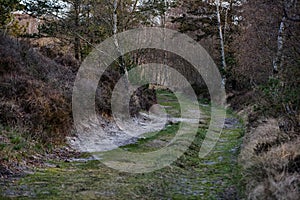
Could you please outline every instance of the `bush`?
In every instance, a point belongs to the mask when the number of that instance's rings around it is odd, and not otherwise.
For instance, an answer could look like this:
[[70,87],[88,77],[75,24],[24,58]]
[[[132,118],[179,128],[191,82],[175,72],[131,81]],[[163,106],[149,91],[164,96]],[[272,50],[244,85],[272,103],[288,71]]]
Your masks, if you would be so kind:
[[1,93],[0,112],[3,113],[0,117],[0,124],[13,127],[21,127],[29,132],[32,137],[44,143],[51,142],[56,143],[60,143],[64,141],[65,136],[69,134],[72,123],[71,112],[71,84],[69,84],[75,76],[69,69],[56,63],[50,59],[46,58],[30,47],[27,43],[19,41],[0,35],[0,63],[1,67],[0,74],[0,89]]

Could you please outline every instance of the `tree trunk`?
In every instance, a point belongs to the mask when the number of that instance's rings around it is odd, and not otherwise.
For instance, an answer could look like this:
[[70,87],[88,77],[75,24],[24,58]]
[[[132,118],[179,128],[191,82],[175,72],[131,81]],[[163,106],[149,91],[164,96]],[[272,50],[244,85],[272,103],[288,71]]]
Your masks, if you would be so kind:
[[273,69],[274,73],[277,73],[282,67],[283,56],[284,38],[284,33],[286,17],[284,16],[281,21],[278,32],[277,41],[277,51],[276,56],[273,62]]
[[78,60],[80,60],[80,38],[77,36],[75,36],[74,43],[74,48],[75,58]]
[[[80,39],[78,35],[79,34],[75,34],[74,43],[74,48],[75,58],[78,60],[82,59],[80,58],[81,50]],[[78,0],[74,2],[75,21],[75,31],[79,26],[80,24],[79,19],[80,7],[80,3]],[[76,31],[77,33],[79,32],[77,31]]]
[[223,70],[226,70],[226,64],[225,55],[224,40],[223,36],[221,20],[220,11],[220,1],[218,0],[216,0],[216,6],[217,14],[216,12],[217,16],[218,26],[219,31],[220,43],[221,50],[222,64]]
[[118,61],[120,69],[122,74],[124,74],[127,82],[126,88],[128,88],[128,73],[127,69],[125,65],[125,61],[121,51],[120,48],[117,36],[116,35],[118,32],[118,15],[117,10],[119,2],[118,0],[114,0],[113,5],[113,32],[114,36],[113,37],[114,39],[114,43],[116,47],[119,54],[119,61]]

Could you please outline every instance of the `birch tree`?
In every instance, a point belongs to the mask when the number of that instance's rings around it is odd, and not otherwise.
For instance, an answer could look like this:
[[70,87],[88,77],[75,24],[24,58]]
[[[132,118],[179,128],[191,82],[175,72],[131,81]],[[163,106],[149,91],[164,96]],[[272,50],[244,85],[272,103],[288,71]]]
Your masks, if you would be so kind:
[[239,5],[238,1],[234,0],[226,0],[228,1],[216,0],[196,1],[180,0],[181,10],[181,15],[177,16],[173,21],[175,24],[179,24],[179,31],[186,33],[202,44],[218,64],[223,73],[224,77],[224,81],[227,76],[230,76],[229,73],[230,68],[234,65],[232,61],[228,63],[228,59],[233,60],[231,45],[232,40],[231,39],[233,34],[238,28],[235,21],[234,22],[235,18],[238,18],[237,8]]
[[283,11],[282,16],[278,30],[277,39],[277,51],[275,57],[273,61],[273,70],[276,74],[277,73],[282,69],[284,61],[284,53],[285,39],[285,35],[287,23],[288,20],[295,23],[300,22],[300,15],[297,11],[297,0],[284,0],[283,3]]
[[82,60],[91,50],[94,45],[115,34],[119,31],[124,31],[131,27],[136,23],[138,18],[136,13],[138,0],[120,0],[116,1],[106,0],[54,0],[50,1],[44,0],[24,0],[27,6],[28,12],[33,16],[42,18],[46,21],[40,28],[42,36],[47,36],[56,37],[64,41],[73,45],[74,53],[74,57],[79,60]]
[[276,74],[278,71],[278,69],[281,69],[283,64],[283,57],[284,39],[284,32],[286,20],[286,18],[284,15],[281,20],[280,25],[278,30],[277,41],[277,50],[275,58],[273,61],[273,70]]
[[125,76],[128,83],[128,72],[125,63],[124,58],[120,49],[119,42],[117,37],[118,31],[118,6],[120,5],[120,1],[122,0],[114,0],[113,5],[113,33],[114,43],[117,49],[119,55],[118,64],[120,68],[121,72],[121,73],[125,74]]
[[[224,46],[224,42],[222,26],[221,18],[220,7],[221,5],[220,0],[216,0],[215,3],[216,8],[216,12],[218,24],[219,35],[220,41],[221,52],[222,62],[223,70],[225,71],[227,67],[226,66],[225,50]],[[225,28],[224,31],[225,33]],[[226,17],[227,19],[227,16]]]

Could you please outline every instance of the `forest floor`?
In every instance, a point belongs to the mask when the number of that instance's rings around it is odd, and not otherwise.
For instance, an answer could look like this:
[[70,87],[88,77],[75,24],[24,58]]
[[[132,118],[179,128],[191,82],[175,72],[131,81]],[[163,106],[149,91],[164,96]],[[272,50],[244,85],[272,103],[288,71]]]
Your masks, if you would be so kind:
[[[233,113],[228,110],[225,125],[220,138],[213,150],[204,158],[199,158],[198,153],[207,130],[210,119],[210,105],[200,104],[201,118],[205,123],[199,123],[199,127],[194,140],[187,151],[178,159],[170,165],[159,170],[147,173],[127,173],[112,169],[103,164],[100,160],[95,159],[91,153],[81,153],[73,158],[64,160],[53,158],[49,158],[43,166],[32,169],[25,175],[14,178],[9,178],[0,184],[0,199],[105,199],[216,199],[238,199],[242,198],[244,189],[242,181],[241,169],[238,165],[237,160],[244,131],[243,122]],[[163,130],[146,135],[138,140],[134,143],[121,146],[123,150],[131,152],[145,152],[154,151],[160,149],[174,137],[179,127],[181,122],[173,122],[166,125]],[[160,91],[160,103],[166,110],[168,114],[177,118],[180,111],[180,107],[176,98],[172,93]]]

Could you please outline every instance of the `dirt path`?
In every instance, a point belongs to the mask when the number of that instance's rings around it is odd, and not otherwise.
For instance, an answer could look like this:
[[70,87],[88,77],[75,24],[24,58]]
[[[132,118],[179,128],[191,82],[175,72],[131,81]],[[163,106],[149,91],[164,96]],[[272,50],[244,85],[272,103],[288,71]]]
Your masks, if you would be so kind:
[[[240,186],[240,180],[241,176],[237,164],[236,160],[243,131],[242,123],[233,115],[229,113],[227,117],[224,130],[216,146],[210,154],[202,160],[198,156],[198,152],[205,135],[209,119],[209,107],[201,105],[202,117],[196,137],[186,153],[169,166],[153,172],[133,174],[118,171],[107,167],[99,160],[94,160],[91,154],[82,154],[81,158],[65,161],[49,160],[48,167],[36,169],[34,174],[30,174],[7,185],[1,190],[3,197],[15,197],[18,199],[134,199],[238,199],[242,190]],[[134,142],[124,143],[119,145],[123,150],[131,152],[150,152],[161,148],[173,138],[182,121],[187,120],[178,117],[178,106],[173,96],[167,94],[162,96],[162,105],[167,110],[168,118],[168,122],[164,129],[158,132],[146,132],[136,137]]]

